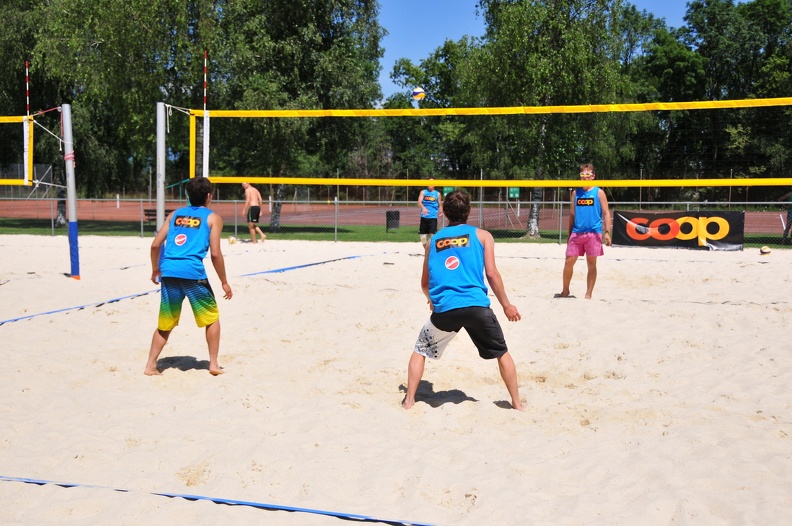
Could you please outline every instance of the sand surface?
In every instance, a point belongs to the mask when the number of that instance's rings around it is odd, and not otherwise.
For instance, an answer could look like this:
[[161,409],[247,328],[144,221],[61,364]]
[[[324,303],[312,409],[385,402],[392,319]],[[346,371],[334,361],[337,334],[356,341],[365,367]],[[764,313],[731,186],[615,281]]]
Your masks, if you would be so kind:
[[[553,299],[560,289],[564,247],[556,244],[496,244],[496,259],[510,297],[524,320],[509,324],[496,302],[494,306],[516,364],[526,413],[511,410],[495,362],[480,361],[466,333],[458,336],[438,363],[429,360],[415,407],[402,410],[407,366],[415,338],[429,314],[419,283],[422,260],[421,244],[270,241],[263,245],[222,244],[234,299],[220,302],[222,330],[220,361],[227,374],[210,376],[204,337],[188,307],[161,356],[159,378],[142,375],[159,304],[158,288],[149,281],[149,238],[80,237],[80,281],[63,276],[71,270],[66,237],[0,236],[0,338],[4,372],[0,387],[0,524],[269,524],[344,525],[337,515],[426,524],[643,525],[763,525],[787,523],[792,515],[792,357],[790,342],[792,251],[707,252],[613,247],[600,260],[594,299],[584,301],[585,262],[577,263],[572,289],[577,299]],[[275,510],[165,497],[157,493],[198,496],[271,506]],[[24,483],[15,478],[50,481],[65,485]],[[221,290],[209,266],[212,287]]]

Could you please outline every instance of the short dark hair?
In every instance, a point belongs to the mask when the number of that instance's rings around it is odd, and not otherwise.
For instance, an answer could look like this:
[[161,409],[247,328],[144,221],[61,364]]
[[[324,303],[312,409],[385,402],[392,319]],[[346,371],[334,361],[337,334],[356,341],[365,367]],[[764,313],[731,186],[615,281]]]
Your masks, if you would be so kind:
[[470,198],[466,192],[459,190],[454,190],[445,196],[443,203],[443,214],[447,217],[450,222],[457,223],[464,223],[467,221],[470,211]]
[[190,204],[193,206],[204,206],[206,203],[207,195],[213,192],[213,184],[206,178],[200,176],[190,179],[186,185],[186,191],[189,197]]

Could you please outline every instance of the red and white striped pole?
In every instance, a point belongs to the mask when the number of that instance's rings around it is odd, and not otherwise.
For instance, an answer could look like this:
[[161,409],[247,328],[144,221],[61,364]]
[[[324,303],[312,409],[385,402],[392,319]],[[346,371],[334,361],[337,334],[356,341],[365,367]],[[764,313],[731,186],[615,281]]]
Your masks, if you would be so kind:
[[208,53],[205,49],[204,54],[204,72],[203,95],[203,108],[205,112],[207,108],[207,61]]
[[29,62],[25,60],[25,72],[26,94],[26,114],[29,118],[30,112],[30,106],[29,83]]

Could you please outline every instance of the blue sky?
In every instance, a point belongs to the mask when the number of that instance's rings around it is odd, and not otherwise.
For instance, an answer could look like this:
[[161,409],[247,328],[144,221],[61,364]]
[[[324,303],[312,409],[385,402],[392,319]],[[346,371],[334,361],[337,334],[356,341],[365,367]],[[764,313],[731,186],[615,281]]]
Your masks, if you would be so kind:
[[[382,42],[385,53],[381,63],[382,67],[380,78],[383,93],[386,97],[400,90],[390,80],[389,75],[397,59],[406,58],[417,64],[443,43],[446,39],[459,40],[463,35],[480,36],[484,33],[483,19],[476,15],[477,0],[423,0],[418,3],[395,0],[381,0],[380,23],[389,33]],[[668,26],[681,27],[687,8],[687,0],[632,0],[630,3],[643,10],[665,19]]]

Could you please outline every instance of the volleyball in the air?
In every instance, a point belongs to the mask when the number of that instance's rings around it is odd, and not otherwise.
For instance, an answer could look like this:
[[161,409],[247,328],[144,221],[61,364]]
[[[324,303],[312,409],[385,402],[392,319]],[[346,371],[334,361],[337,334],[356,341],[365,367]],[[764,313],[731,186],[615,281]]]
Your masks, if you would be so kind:
[[760,255],[767,255],[771,253],[771,249],[767,246],[764,246],[760,248]]
[[230,236],[228,239],[229,243],[231,244],[235,244],[236,242],[237,241],[235,236]]
[[420,87],[417,87],[413,89],[411,96],[413,99],[419,101],[424,99],[426,95],[424,89]]

